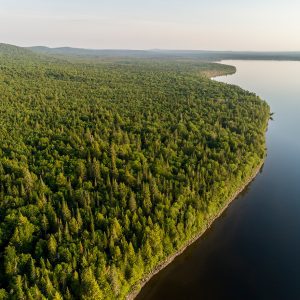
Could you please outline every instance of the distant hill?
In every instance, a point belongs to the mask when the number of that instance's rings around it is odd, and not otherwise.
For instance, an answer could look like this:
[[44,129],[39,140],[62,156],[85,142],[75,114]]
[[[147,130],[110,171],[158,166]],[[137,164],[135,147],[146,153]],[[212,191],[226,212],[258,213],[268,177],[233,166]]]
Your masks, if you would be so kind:
[[83,56],[103,58],[111,57],[146,58],[173,58],[198,59],[208,61],[212,61],[228,59],[239,60],[289,60],[296,61],[300,60],[300,52],[262,52],[240,51],[218,51],[196,50],[162,50],[158,49],[150,50],[129,50],[101,49],[98,50],[94,49],[86,49],[66,47],[55,48],[51,48],[40,46],[26,48],[34,52],[51,55],[70,56],[85,57]]
[[36,53],[50,54],[55,55],[74,56],[78,56],[101,57],[130,57],[145,58],[163,56],[169,55],[167,54],[157,53],[152,51],[136,50],[128,50],[106,49],[90,49],[74,48],[68,47],[50,48],[42,46],[37,46],[33,47],[26,48]]
[[20,47],[8,44],[0,43],[0,55],[8,57],[20,58],[25,56],[33,58],[39,57],[41,59],[45,55],[60,58],[100,59],[113,58],[162,59],[188,59],[206,61],[235,60],[281,60],[300,61],[300,51],[288,52],[273,52],[229,51],[218,51],[196,50],[163,50],[159,49],[147,50],[133,50],[111,49],[87,49],[67,47],[51,48],[43,46],[27,47]]
[[0,44],[0,55],[13,56],[19,56],[30,55],[34,55],[34,53],[28,49],[12,45],[1,43]]
[[238,60],[296,60],[300,60],[300,52],[269,52],[247,51],[218,51],[196,50],[152,50],[152,52],[159,53],[163,55],[172,56],[182,57],[195,58],[206,60],[223,60],[227,59]]
[[51,55],[44,55],[46,54],[38,51],[33,51],[29,48],[21,47],[13,45],[8,44],[0,43],[0,58],[3,58],[2,63],[3,65],[4,63],[5,62],[16,63],[19,65],[27,66],[32,65],[36,65],[43,62],[44,63],[53,64],[51,63],[61,61],[64,59],[61,59],[53,54]]

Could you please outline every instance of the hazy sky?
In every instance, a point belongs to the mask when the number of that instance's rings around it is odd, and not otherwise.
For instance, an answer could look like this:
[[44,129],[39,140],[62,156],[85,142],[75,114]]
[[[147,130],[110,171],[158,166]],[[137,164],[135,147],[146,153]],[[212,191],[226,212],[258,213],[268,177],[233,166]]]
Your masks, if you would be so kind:
[[164,0],[0,0],[0,42],[23,45],[71,46],[75,47],[96,48],[149,49],[153,48],[174,49],[246,50],[300,50],[300,0]]

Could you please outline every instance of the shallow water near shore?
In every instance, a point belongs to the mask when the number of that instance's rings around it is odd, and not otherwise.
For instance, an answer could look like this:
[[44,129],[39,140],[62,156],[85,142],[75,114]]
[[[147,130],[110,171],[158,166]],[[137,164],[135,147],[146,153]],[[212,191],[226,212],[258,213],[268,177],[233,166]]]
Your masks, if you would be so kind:
[[267,136],[268,155],[261,171],[256,178],[215,222],[207,232],[169,265],[152,278],[144,287],[136,299],[142,300],[199,299],[300,299],[300,139],[300,62],[250,61],[223,61],[237,67],[237,74],[219,77],[216,80],[240,86],[257,94],[268,102],[274,115],[268,129]]

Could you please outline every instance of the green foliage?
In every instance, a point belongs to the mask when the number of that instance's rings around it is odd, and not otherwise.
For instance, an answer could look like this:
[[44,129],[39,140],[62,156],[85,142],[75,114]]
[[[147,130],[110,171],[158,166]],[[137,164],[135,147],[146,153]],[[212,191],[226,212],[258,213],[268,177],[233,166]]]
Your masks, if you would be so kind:
[[195,61],[141,60],[99,61],[95,64],[84,62],[69,62],[38,56],[14,49],[13,54],[6,47],[0,58],[0,256],[0,299],[122,299],[146,274],[203,228],[209,219],[219,210],[265,157],[265,131],[269,115],[268,105],[256,96],[237,87],[215,82],[200,74],[229,71],[226,66]]

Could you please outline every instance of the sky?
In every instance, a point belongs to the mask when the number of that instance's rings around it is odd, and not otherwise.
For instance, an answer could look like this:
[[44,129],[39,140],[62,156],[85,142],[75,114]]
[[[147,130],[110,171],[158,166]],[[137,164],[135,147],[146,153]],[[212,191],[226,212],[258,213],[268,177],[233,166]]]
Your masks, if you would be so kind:
[[43,45],[53,47],[65,46],[98,49],[164,49],[219,50],[300,51],[300,0],[294,0],[172,0],[0,0],[0,42],[23,46]]

